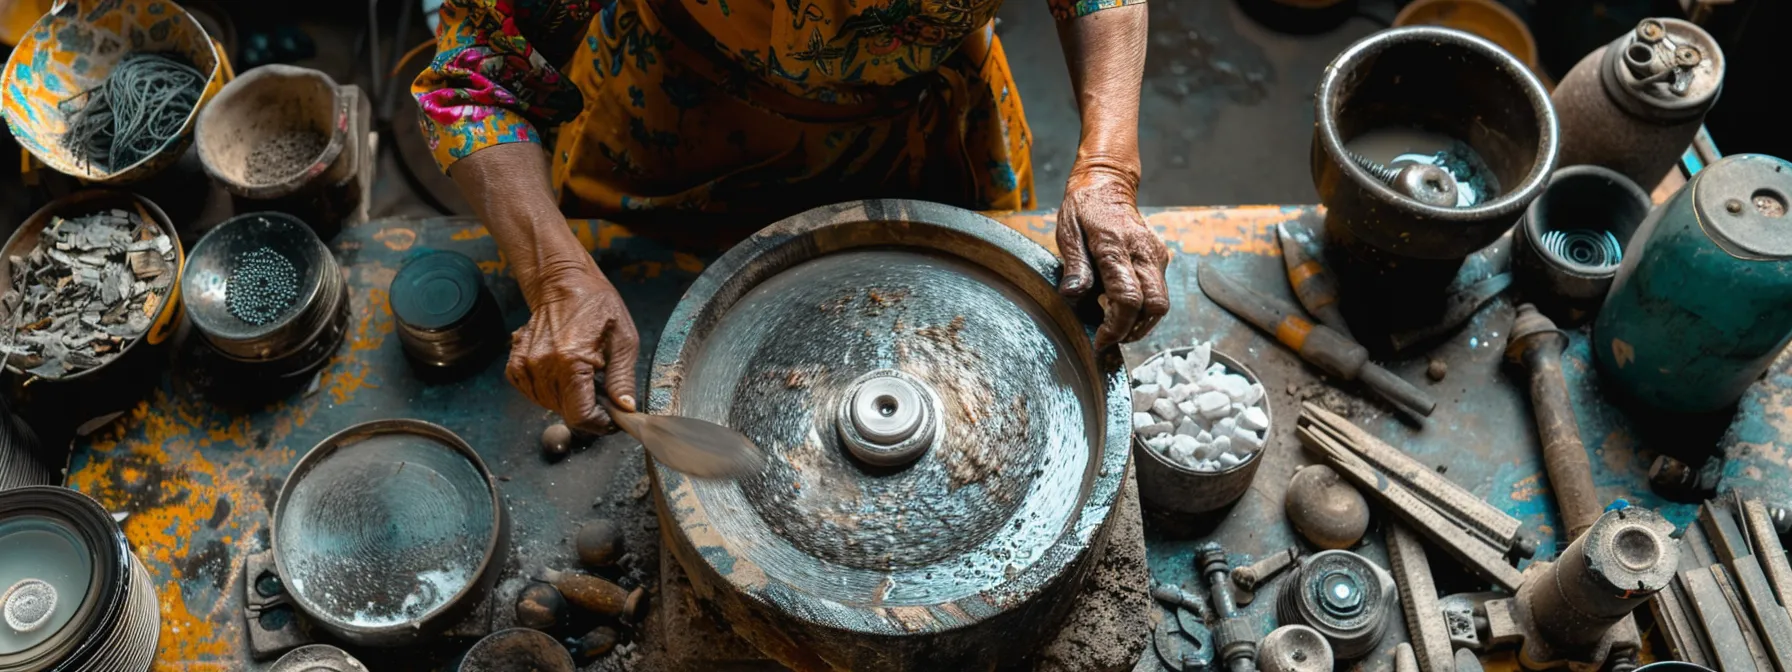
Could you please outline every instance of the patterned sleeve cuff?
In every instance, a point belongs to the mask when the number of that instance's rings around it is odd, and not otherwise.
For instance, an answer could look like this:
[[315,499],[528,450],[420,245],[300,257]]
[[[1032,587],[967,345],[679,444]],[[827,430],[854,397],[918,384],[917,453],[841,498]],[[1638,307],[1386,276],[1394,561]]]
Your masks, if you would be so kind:
[[521,113],[506,108],[469,105],[447,106],[433,106],[427,101],[423,101],[424,114],[420,115],[424,136],[439,167],[445,172],[456,162],[481,149],[506,143],[529,142],[540,144],[542,140],[535,128]]
[[1082,17],[1102,10],[1138,4],[1142,4],[1147,0],[1047,0],[1053,17],[1060,21]]

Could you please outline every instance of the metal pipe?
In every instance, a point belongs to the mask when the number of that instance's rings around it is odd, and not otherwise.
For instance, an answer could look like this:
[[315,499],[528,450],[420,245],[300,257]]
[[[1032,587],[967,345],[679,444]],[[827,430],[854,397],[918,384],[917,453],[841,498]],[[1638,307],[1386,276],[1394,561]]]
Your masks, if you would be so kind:
[[1601,515],[1592,478],[1590,460],[1580,437],[1579,428],[1561,366],[1561,357],[1567,341],[1566,335],[1530,304],[1520,305],[1506,353],[1509,361],[1522,364],[1529,373],[1532,405],[1542,445],[1547,473],[1570,538],[1579,538]]
[[1257,641],[1254,624],[1241,616],[1237,609],[1230,577],[1230,567],[1224,550],[1217,544],[1209,542],[1197,549],[1197,562],[1209,586],[1209,597],[1213,611],[1220,621],[1214,633],[1215,644],[1228,672],[1257,672]]

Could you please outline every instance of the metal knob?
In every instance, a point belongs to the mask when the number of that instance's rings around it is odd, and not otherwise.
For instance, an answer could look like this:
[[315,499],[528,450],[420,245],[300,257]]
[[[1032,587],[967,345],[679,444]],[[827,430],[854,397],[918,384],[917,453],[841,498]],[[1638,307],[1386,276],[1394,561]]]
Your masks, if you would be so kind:
[[913,462],[932,445],[938,433],[939,415],[937,397],[926,384],[910,375],[891,369],[881,369],[862,376],[850,386],[839,412],[838,427],[844,445],[857,459],[876,466],[896,466]]

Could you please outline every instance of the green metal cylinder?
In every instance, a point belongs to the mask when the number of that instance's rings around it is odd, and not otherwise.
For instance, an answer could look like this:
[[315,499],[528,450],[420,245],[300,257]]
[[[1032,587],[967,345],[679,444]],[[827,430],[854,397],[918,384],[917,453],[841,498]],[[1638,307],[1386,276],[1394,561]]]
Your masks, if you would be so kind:
[[1667,412],[1697,413],[1721,410],[1733,404],[1764,372],[1792,334],[1792,216],[1786,212],[1792,196],[1792,164],[1775,157],[1745,154],[1728,157],[1704,169],[1648,218],[1632,240],[1594,327],[1594,341],[1598,362],[1607,379],[1644,404]]

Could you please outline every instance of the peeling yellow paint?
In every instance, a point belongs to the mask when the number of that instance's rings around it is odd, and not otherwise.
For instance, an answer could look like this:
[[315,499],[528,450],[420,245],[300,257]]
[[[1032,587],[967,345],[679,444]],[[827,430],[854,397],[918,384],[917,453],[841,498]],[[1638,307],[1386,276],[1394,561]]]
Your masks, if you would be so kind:
[[450,239],[454,241],[466,241],[477,240],[489,237],[490,235],[489,231],[481,225],[476,225],[459,229],[455,231],[450,235]]
[[394,227],[381,230],[373,236],[375,240],[380,242],[390,249],[396,251],[404,251],[410,249],[416,242],[418,235],[414,229],[402,227]]
[[685,272],[694,274],[699,273],[703,270],[705,266],[703,262],[693,255],[681,252],[675,252],[673,256],[674,265],[680,270]]
[[1541,483],[1541,474],[1532,474],[1513,483],[1511,487],[1511,500],[1516,501],[1530,501],[1537,496],[1546,492]]

